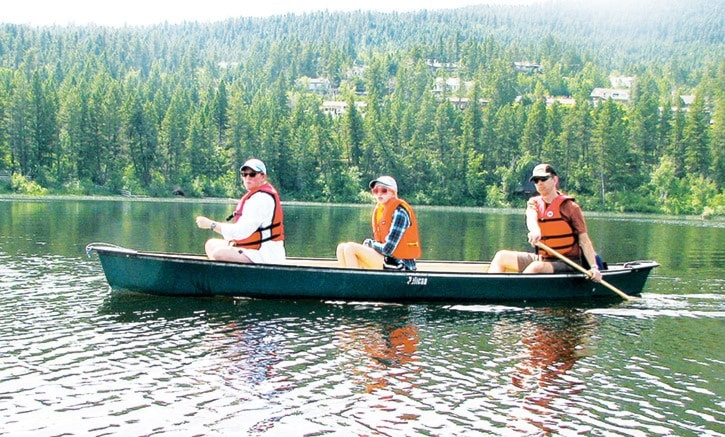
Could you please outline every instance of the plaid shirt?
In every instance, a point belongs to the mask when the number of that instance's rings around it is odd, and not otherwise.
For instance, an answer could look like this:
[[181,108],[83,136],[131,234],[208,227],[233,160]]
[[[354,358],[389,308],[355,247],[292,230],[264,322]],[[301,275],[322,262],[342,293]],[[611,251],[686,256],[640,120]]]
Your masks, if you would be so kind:
[[416,264],[414,259],[397,259],[392,256],[400,241],[406,229],[410,227],[412,223],[407,212],[402,206],[398,206],[393,213],[391,227],[385,242],[381,243],[376,241],[371,241],[371,247],[385,256],[390,258],[398,263],[403,265],[406,270],[416,270]]

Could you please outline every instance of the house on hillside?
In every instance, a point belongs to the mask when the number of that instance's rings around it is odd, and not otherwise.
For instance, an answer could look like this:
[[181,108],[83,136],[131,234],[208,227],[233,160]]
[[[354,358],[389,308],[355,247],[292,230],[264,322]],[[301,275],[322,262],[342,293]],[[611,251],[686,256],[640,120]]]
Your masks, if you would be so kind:
[[435,79],[433,91],[434,94],[451,93],[457,93],[460,91],[467,92],[473,87],[474,83],[473,81],[462,81],[459,77],[454,77],[444,78],[440,77]]
[[[330,115],[334,118],[336,118],[346,113],[348,108],[347,102],[343,101],[324,101],[320,108],[324,113]],[[367,102],[355,102],[355,108],[359,110],[362,114],[364,111],[367,106]]]
[[319,78],[301,77],[296,81],[298,86],[302,86],[306,91],[313,92],[320,94],[325,94],[329,92],[331,88],[331,83],[330,79],[326,78]]
[[695,95],[681,95],[679,96],[682,101],[683,106],[684,108],[688,108],[693,104],[695,99]]
[[548,107],[555,103],[555,102],[562,106],[570,107],[575,106],[576,100],[569,96],[548,96],[546,99],[546,106]]
[[448,72],[452,72],[456,70],[459,66],[455,63],[449,62],[442,62],[435,59],[426,59],[426,63],[431,70],[435,71],[441,69],[443,69]]
[[[694,103],[695,95],[680,95],[679,98],[681,101],[680,105],[673,105],[671,108],[672,111],[675,112],[680,110],[684,112],[689,112],[690,106]],[[660,106],[660,111],[664,110]]]
[[543,71],[541,64],[534,63],[530,62],[514,62],[513,64],[514,70],[518,72],[529,73],[542,73]]
[[[471,99],[466,97],[460,97],[450,96],[446,99],[456,108],[460,110],[464,110],[468,108],[471,104]],[[489,99],[478,98],[478,103],[480,107],[484,107],[490,103]]]
[[[562,106],[571,107],[576,105],[576,101],[573,97],[567,96],[547,96],[545,99],[546,106],[549,107],[555,103],[555,102]],[[531,96],[517,95],[514,101],[517,103],[522,103],[526,101],[529,101],[533,98]]]
[[602,88],[594,88],[590,95],[592,100],[595,105],[601,102],[611,99],[618,102],[629,102],[630,98],[630,91],[626,89]]

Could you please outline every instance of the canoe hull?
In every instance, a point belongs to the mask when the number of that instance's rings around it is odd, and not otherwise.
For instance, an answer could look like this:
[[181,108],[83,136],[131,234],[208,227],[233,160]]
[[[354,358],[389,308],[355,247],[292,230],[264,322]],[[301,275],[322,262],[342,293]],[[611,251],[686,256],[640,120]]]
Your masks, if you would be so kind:
[[[122,248],[89,246],[89,251],[97,252],[107,280],[111,288],[153,294],[187,296],[228,296],[258,298],[305,298],[353,301],[390,301],[399,302],[422,301],[457,302],[567,300],[614,296],[611,291],[588,280],[581,274],[533,275],[510,274],[489,274],[468,272],[450,273],[434,271],[401,272],[290,265],[241,264],[213,261],[197,256],[134,251]],[[628,294],[635,295],[641,293],[649,273],[658,263],[650,261],[633,262],[626,268],[604,273],[606,280]]]

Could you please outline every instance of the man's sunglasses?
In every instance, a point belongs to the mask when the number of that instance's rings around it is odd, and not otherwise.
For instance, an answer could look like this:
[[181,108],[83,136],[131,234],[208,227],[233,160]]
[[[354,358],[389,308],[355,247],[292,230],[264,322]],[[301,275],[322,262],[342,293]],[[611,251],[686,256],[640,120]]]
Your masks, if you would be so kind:
[[245,177],[249,177],[253,178],[260,174],[259,172],[252,171],[250,172],[241,172],[241,176],[244,178]]
[[535,184],[539,183],[540,182],[544,182],[550,179],[552,177],[550,176],[545,176],[543,177],[535,177],[531,178],[531,181]]

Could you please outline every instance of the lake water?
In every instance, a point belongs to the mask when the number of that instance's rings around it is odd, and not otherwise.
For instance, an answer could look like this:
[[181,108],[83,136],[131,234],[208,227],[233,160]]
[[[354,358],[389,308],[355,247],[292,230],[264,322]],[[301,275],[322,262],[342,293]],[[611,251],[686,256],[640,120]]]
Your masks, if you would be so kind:
[[[642,299],[630,302],[569,305],[394,305],[309,301],[277,301],[219,298],[200,299],[155,297],[109,290],[96,256],[86,257],[86,244],[101,241],[137,249],[199,253],[211,232],[195,229],[194,218],[198,213],[221,219],[235,206],[233,201],[56,200],[0,198],[0,408],[0,435],[146,436],[307,435],[628,435],[725,436],[725,222],[655,216],[587,215],[596,249],[609,261],[655,259],[662,264],[648,280]],[[525,249],[522,211],[417,208],[426,258],[486,260],[502,247]],[[333,256],[336,242],[368,238],[370,207],[303,205],[285,206],[289,256]]]

